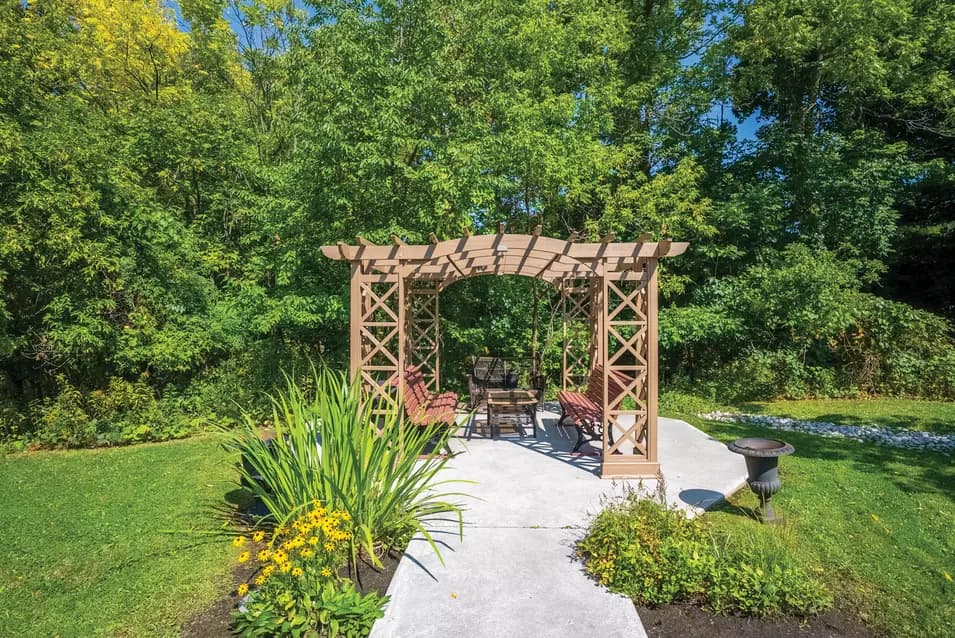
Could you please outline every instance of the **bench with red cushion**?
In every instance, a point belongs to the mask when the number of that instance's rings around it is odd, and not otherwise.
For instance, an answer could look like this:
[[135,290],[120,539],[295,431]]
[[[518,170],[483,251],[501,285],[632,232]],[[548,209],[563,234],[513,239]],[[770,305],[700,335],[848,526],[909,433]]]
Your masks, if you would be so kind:
[[[596,365],[589,375],[585,392],[560,391],[557,396],[562,412],[557,425],[565,425],[565,419],[577,429],[578,439],[572,452],[577,452],[583,443],[588,439],[592,441],[602,440],[604,426],[602,405],[603,399],[603,368]],[[611,401],[624,392],[626,381],[614,372],[608,375],[608,397]],[[609,435],[610,445],[614,444],[612,431]]]
[[436,424],[454,425],[456,421],[457,394],[448,392],[436,395],[428,390],[422,373],[418,367],[413,366],[406,368],[397,381],[402,385],[404,396],[404,409],[410,421],[416,425],[425,426]]

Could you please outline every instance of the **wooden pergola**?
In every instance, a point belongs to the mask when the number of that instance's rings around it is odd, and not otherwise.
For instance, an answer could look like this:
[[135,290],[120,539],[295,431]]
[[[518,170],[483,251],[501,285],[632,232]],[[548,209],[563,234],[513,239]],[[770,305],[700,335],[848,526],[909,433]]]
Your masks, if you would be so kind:
[[[360,375],[371,400],[393,401],[390,384],[408,365],[420,366],[433,392],[440,390],[440,291],[458,280],[479,275],[520,275],[552,283],[561,295],[563,334],[562,388],[571,389],[597,365],[602,366],[604,427],[602,477],[656,477],[659,473],[657,426],[658,363],[657,340],[657,263],[660,258],[681,255],[689,244],[668,241],[616,243],[611,235],[598,242],[582,242],[576,234],[565,240],[541,236],[540,226],[530,235],[506,233],[502,224],[496,234],[470,236],[441,242],[432,234],[427,245],[410,245],[394,236],[391,245],[376,245],[358,236],[356,245],[339,244],[321,247],[326,257],[350,262],[350,367],[352,375]],[[620,397],[608,397],[607,375],[617,373],[630,380]],[[589,326],[589,344],[568,337],[575,322]]]

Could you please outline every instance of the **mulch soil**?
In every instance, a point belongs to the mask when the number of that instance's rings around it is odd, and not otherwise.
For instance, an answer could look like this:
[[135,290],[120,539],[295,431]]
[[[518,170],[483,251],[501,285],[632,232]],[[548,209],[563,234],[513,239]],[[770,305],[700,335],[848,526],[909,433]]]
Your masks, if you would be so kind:
[[[197,614],[184,625],[181,631],[181,638],[233,638],[230,626],[239,601],[234,588],[229,594],[221,598],[208,608]],[[342,574],[353,579],[358,589],[364,593],[374,591],[382,595],[386,593],[401,557],[400,553],[389,553],[382,557],[383,569],[377,569],[364,562],[360,562],[356,579],[345,570]],[[252,580],[254,573],[255,565],[246,564],[237,566],[233,573],[235,584]]]
[[718,615],[691,604],[673,604],[650,608],[636,605],[639,615],[650,638],[681,638],[698,636],[708,638],[874,638],[880,635],[844,613],[833,611],[817,616],[804,619],[786,618],[767,619]]

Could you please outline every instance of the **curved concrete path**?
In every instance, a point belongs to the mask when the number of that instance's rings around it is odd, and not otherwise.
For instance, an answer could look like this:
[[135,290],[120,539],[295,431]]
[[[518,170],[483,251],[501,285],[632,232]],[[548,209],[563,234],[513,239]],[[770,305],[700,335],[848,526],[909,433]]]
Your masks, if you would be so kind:
[[[398,567],[388,592],[391,598],[384,618],[375,623],[372,638],[434,637],[479,638],[500,636],[571,637],[589,636],[637,638],[647,636],[631,601],[597,585],[583,573],[582,564],[574,558],[575,546],[604,499],[622,494],[638,485],[599,479],[599,459],[592,448],[584,448],[584,454],[569,454],[577,437],[572,428],[556,428],[557,413],[541,412],[537,439],[507,433],[497,438],[457,438],[451,446],[462,453],[449,464],[445,477],[477,481],[461,488],[476,498],[468,501],[463,540],[458,537],[456,521],[433,521],[429,527],[442,552],[443,566],[424,538],[414,537]],[[660,418],[660,452],[666,499],[692,510],[714,504],[744,484],[745,468],[741,458],[727,451],[724,445],[683,421]],[[659,487],[654,480],[639,486],[652,492]]]

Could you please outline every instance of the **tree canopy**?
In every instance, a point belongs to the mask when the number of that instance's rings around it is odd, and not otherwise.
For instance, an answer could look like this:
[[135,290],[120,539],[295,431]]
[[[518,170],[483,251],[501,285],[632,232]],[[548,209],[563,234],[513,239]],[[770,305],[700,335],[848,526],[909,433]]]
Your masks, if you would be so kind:
[[[690,253],[664,266],[661,342],[666,382],[734,396],[883,393],[955,397],[952,276],[955,109],[955,6],[933,0],[825,2],[821,0],[459,1],[128,0],[0,0],[0,388],[0,434],[10,438],[51,427],[48,443],[107,441],[124,395],[168,414],[210,415],[272,383],[281,369],[308,355],[341,362],[347,349],[347,275],[340,265],[323,260],[317,246],[362,236],[384,242],[392,233],[413,241],[485,231],[503,221],[516,233],[542,225],[545,234],[671,238],[693,242]],[[500,335],[530,335],[527,312],[500,313],[507,326],[474,322],[487,299],[504,308],[529,290],[523,282],[474,281],[449,292],[457,305],[445,318],[455,352],[520,348]],[[78,433],[65,423],[85,414],[87,429]],[[545,319],[553,298],[535,289]]]

